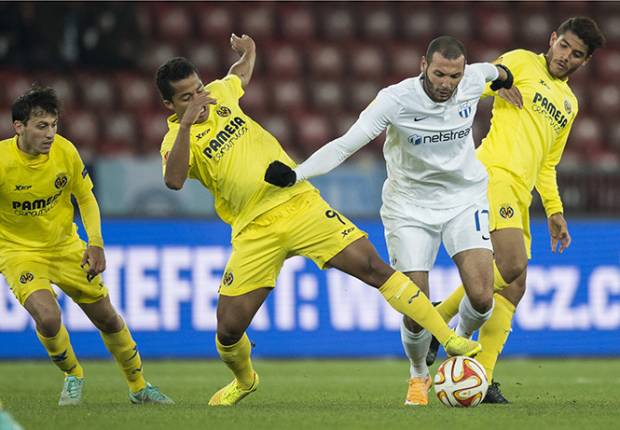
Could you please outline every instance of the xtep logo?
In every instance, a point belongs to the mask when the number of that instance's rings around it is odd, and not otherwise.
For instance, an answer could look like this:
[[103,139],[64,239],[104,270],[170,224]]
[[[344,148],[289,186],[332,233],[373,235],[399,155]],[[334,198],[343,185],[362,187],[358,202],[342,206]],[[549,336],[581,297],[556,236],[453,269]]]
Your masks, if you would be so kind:
[[21,191],[28,190],[32,188],[32,185],[23,185],[17,184],[19,185],[15,185],[15,187],[14,191]]

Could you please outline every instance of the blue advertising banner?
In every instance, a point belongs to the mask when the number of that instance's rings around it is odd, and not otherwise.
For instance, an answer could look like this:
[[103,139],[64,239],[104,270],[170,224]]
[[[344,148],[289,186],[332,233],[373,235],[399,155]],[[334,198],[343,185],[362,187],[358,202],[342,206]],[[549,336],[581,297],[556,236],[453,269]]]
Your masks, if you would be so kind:
[[[214,342],[216,319],[217,290],[230,250],[230,229],[219,221],[106,220],[103,224],[106,243],[107,269],[104,277],[113,303],[126,319],[144,357],[217,357]],[[570,223],[573,245],[561,255],[551,253],[545,221],[535,221],[532,226],[533,240],[533,258],[528,271],[528,288],[515,316],[512,333],[504,351],[505,356],[605,356],[620,355],[620,221],[574,221]],[[254,355],[264,357],[369,357],[402,356],[398,330],[400,316],[389,307],[377,292],[353,278],[334,270],[321,271],[311,261],[295,257],[288,260],[269,299],[255,317],[249,333],[256,346]],[[28,314],[17,303],[0,276],[0,358],[44,358],[46,354],[36,337]],[[60,294],[59,298],[65,322],[79,357],[108,357],[107,353],[96,330],[75,305]],[[430,278],[432,299],[442,299],[460,283],[456,268],[442,249]],[[362,221],[357,224],[366,230],[382,256],[387,257],[381,223],[377,221]]]

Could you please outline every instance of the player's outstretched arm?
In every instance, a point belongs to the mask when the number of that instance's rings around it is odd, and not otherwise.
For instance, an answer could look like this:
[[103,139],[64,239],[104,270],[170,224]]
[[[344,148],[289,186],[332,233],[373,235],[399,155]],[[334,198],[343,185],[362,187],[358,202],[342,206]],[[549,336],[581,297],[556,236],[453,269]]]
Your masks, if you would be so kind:
[[256,55],[256,48],[254,40],[252,38],[245,34],[239,37],[233,33],[231,36],[230,41],[232,49],[242,57],[230,67],[229,74],[236,74],[241,80],[242,87],[246,87],[251,79],[254,67]]

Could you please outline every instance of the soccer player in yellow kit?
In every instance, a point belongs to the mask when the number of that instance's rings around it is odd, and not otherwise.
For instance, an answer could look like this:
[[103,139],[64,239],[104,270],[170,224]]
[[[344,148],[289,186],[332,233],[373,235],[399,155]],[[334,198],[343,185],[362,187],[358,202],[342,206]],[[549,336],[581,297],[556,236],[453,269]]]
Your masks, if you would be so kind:
[[345,217],[327,204],[307,180],[285,189],[268,184],[264,179],[268,165],[277,160],[294,165],[275,138],[242,111],[238,102],[251,78],[255,60],[255,42],[248,36],[231,36],[231,47],[242,56],[231,68],[227,76],[203,86],[194,66],[183,58],[172,58],[157,70],[156,80],[164,105],[175,114],[168,118],[169,131],[163,139],[161,151],[165,184],[172,189],[181,189],[188,177],[199,180],[215,196],[215,208],[221,219],[232,226],[232,252],[220,284],[217,317],[216,347],[221,359],[233,372],[235,379],[212,396],[208,405],[217,406],[232,406],[257,389],[259,380],[250,360],[251,344],[245,332],[255,314],[275,285],[277,276],[286,258],[297,254],[309,257],[321,268],[334,267],[354,276],[377,289],[394,309],[408,316],[436,335],[450,355],[474,355],[480,350],[477,343],[457,336],[441,318],[428,299],[411,280],[382,261],[366,235]]
[[[55,365],[66,374],[59,402],[61,406],[79,404],[82,398],[84,372],[72,348],[67,330],[63,324],[52,283],[56,285],[79,306],[99,330],[104,343],[119,365],[129,386],[129,398],[132,403],[174,403],[169,398],[144,380],[142,362],[135,343],[127,327],[112,305],[100,274],[106,268],[98,205],[92,191],[93,184],[77,151],[71,142],[57,134],[58,114],[58,100],[52,88],[34,87],[16,100],[12,107],[12,115],[16,136],[0,142],[0,269],[16,298],[30,314],[35,322],[37,335]],[[74,212],[71,196],[76,198],[88,237],[88,244],[80,240],[73,220]]]
[[[496,362],[508,337],[515,309],[525,292],[527,264],[531,256],[531,243],[529,211],[534,186],[541,196],[548,220],[552,252],[563,252],[571,242],[556,179],[556,167],[560,160],[578,109],[578,103],[567,82],[569,76],[587,63],[595,50],[603,45],[604,37],[594,21],[584,16],[567,19],[551,36],[547,53],[538,55],[530,51],[519,49],[504,54],[497,61],[507,66],[514,75],[514,85],[512,90],[500,90],[500,96],[512,99],[522,96],[520,109],[500,97],[495,97],[490,131],[478,150],[478,157],[486,167],[489,175],[488,196],[490,207],[490,226],[495,262],[494,273],[495,307],[489,320],[481,327],[479,337],[483,350],[476,358],[485,368],[488,378],[492,380]],[[462,285],[437,308],[447,322],[456,314],[464,291]],[[483,403],[508,403],[499,389],[498,383],[492,382]],[[426,361],[433,362],[436,350],[431,349]],[[488,87],[485,95],[495,95]]]

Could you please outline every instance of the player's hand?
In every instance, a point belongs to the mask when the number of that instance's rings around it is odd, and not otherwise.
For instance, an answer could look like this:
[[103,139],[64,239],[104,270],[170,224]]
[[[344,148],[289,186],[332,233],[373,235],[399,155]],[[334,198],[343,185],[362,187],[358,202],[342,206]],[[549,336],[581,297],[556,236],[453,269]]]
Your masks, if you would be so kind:
[[255,43],[253,39],[248,35],[244,34],[240,37],[233,33],[231,36],[230,41],[232,49],[240,55],[243,55],[245,52],[255,50]]
[[88,245],[84,253],[81,265],[82,269],[87,265],[87,279],[89,282],[96,276],[101,273],[105,270],[106,266],[105,256],[103,248],[96,246]]
[[523,100],[522,95],[517,87],[513,85],[510,89],[501,88],[498,93],[500,97],[506,100],[506,101],[520,109],[523,107]]
[[264,180],[269,183],[276,186],[281,187],[288,187],[294,185],[296,181],[296,175],[295,171],[285,164],[281,162],[276,160],[271,163],[266,170]]
[[561,253],[571,245],[571,237],[568,231],[567,223],[562,213],[557,213],[552,215],[548,219],[548,223],[551,239],[551,246],[552,252],[556,253],[556,249]]
[[201,114],[208,110],[208,105],[213,104],[217,104],[217,100],[211,97],[209,91],[202,91],[193,95],[184,113],[180,124],[183,126],[191,126],[197,121]]

